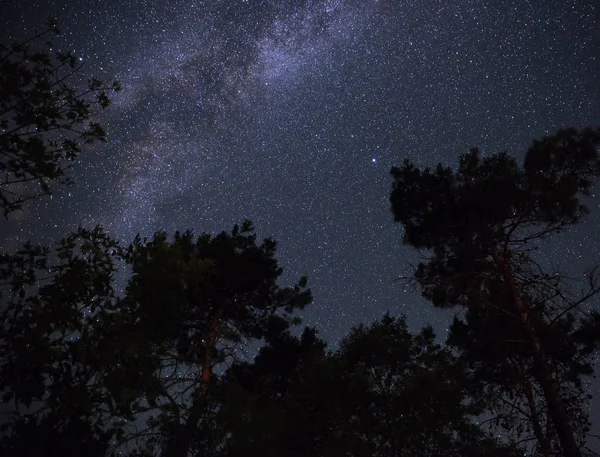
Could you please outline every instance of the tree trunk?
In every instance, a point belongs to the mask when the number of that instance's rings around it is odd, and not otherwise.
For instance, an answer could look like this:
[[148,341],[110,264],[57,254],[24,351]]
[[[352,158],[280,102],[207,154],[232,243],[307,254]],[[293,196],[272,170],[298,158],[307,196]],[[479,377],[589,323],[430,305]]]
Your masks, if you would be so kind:
[[544,434],[541,425],[541,421],[536,406],[531,385],[528,379],[524,379],[522,384],[524,393],[526,397],[531,414],[532,426],[536,437],[540,446],[541,454],[545,457],[552,457],[555,455],[547,438]]
[[193,440],[195,431],[201,418],[202,410],[203,410],[202,399],[196,398],[193,403],[190,414],[186,422],[179,429],[176,436],[168,444],[164,453],[164,457],[187,457]]
[[581,457],[581,453],[575,439],[573,430],[562,403],[559,391],[552,376],[552,371],[537,332],[537,328],[531,318],[529,310],[523,301],[515,279],[505,258],[501,258],[496,251],[492,248],[492,256],[495,262],[500,269],[503,278],[508,285],[522,322],[529,334],[532,355],[536,369],[534,375],[544,394],[548,409],[565,457]]
[[553,423],[556,429],[561,446],[566,457],[581,457],[581,453],[574,436],[574,434],[561,400],[559,392],[553,379],[549,365],[544,355],[542,348],[539,348],[540,352],[538,357],[533,357],[538,367],[538,382],[542,388]]
[[227,304],[225,304],[214,314],[207,332],[207,340],[205,348],[200,379],[200,385],[194,396],[190,413],[185,423],[181,425],[175,437],[168,444],[164,453],[164,457],[187,457],[194,438],[194,435],[197,428],[206,404],[206,399],[212,372],[212,353],[216,345],[218,324],[225,311]]

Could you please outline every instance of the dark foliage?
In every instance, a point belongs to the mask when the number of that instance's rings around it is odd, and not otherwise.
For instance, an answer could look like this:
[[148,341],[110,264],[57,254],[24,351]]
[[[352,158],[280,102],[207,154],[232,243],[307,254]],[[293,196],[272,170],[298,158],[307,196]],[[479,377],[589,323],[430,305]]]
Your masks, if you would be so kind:
[[432,330],[428,327],[415,335],[409,334],[404,319],[395,319],[387,315],[373,325],[354,328],[336,353],[325,354],[325,343],[317,338],[314,330],[307,328],[299,339],[284,333],[264,347],[253,362],[234,366],[229,374],[228,402],[223,419],[230,427],[231,435],[227,448],[227,455],[304,456],[481,456],[518,456],[517,447],[498,443],[475,425],[474,419],[483,409],[478,387],[472,383],[464,366],[448,351],[437,344]]
[[[276,282],[282,271],[275,259],[275,243],[269,239],[257,244],[250,222],[215,236],[204,234],[195,238],[190,231],[170,238],[159,232],[150,240],[138,238],[125,249],[98,229],[90,231],[81,229],[60,242],[55,250],[28,245],[14,254],[0,256],[0,279],[3,285],[3,311],[0,338],[0,390],[4,402],[13,406],[4,447],[18,453],[34,443],[27,438],[32,433],[82,442],[78,430],[88,427],[89,443],[95,449],[110,438],[117,443],[129,442],[164,450],[167,455],[186,455],[193,442],[204,439],[211,430],[207,425],[215,410],[209,396],[215,367],[234,361],[246,343],[286,328],[294,322],[293,312],[307,305],[312,299],[304,278],[291,288],[280,288]],[[145,431],[132,431],[125,423],[144,414],[151,414]],[[115,293],[118,272],[131,274],[123,294]],[[197,438],[204,427],[206,434]]]
[[[207,415],[212,415],[210,389],[215,380],[213,375],[215,366],[234,361],[241,353],[246,342],[263,338],[277,328],[286,328],[294,322],[293,313],[310,303],[311,297],[306,278],[302,278],[294,287],[280,288],[276,281],[283,272],[274,258],[276,243],[268,238],[258,245],[250,222],[246,221],[241,227],[235,226],[231,233],[222,232],[214,237],[206,233],[195,239],[191,232],[177,233],[172,241],[168,241],[164,233],[156,234],[152,241],[136,239],[128,250],[127,259],[133,266],[133,273],[126,292],[132,318],[162,359],[167,361],[162,368],[163,374],[168,373],[171,393],[164,392],[158,404],[163,425],[169,423],[165,445],[167,455],[186,455],[197,434],[198,426]],[[170,428],[174,423],[183,425]]]
[[[142,362],[137,349],[128,338],[112,284],[120,254],[120,246],[98,228],[90,231],[82,229],[60,241],[53,251],[28,244],[14,254],[0,255],[0,279],[2,286],[2,324],[0,330],[0,388],[3,403],[11,406],[10,422],[4,424],[5,438],[2,444],[16,454],[33,455],[52,455],[59,442],[73,440],[86,448],[90,454],[98,454],[111,435],[117,433],[121,421],[132,417],[132,401],[143,392],[146,380],[131,378],[133,372],[126,369],[121,353],[129,349],[127,360],[132,366]],[[29,439],[34,434],[40,435],[38,440]]]
[[50,36],[59,33],[55,23],[51,21],[47,29],[21,43],[8,46],[0,44],[0,206],[6,215],[22,208],[23,204],[29,200],[50,194],[54,183],[67,184],[71,182],[67,171],[84,146],[105,138],[105,133],[100,124],[90,121],[97,112],[108,107],[110,102],[107,92],[121,90],[117,82],[107,85],[101,80],[93,78],[86,82],[80,80],[79,73],[83,65],[78,58],[71,53],[54,51]]
[[414,277],[424,296],[440,307],[460,306],[464,311],[463,317],[455,320],[449,342],[461,348],[464,358],[477,365],[482,380],[500,388],[499,401],[511,404],[510,417],[518,411],[525,411],[526,427],[515,430],[520,421],[500,416],[502,423],[520,435],[526,429],[533,430],[540,452],[550,456],[559,441],[564,455],[577,456],[587,428],[587,418],[582,408],[583,396],[580,376],[592,374],[591,357],[598,344],[599,313],[585,308],[600,289],[596,273],[593,269],[587,277],[587,288],[578,296],[573,293],[573,284],[559,272],[550,272],[534,260],[534,254],[540,242],[580,221],[589,211],[581,201],[581,195],[589,195],[595,178],[600,174],[600,131],[567,129],[533,144],[527,152],[523,167],[519,167],[515,159],[504,153],[483,158],[476,148],[461,157],[457,172],[439,165],[436,169],[420,169],[408,161],[400,168],[391,169],[394,180],[391,202],[395,220],[404,226],[404,243],[430,252],[429,259],[416,267]]

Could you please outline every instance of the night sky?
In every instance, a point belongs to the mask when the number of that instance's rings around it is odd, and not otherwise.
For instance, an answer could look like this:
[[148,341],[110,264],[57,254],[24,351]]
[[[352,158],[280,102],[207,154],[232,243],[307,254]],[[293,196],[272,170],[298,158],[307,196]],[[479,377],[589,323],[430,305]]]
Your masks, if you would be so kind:
[[[409,262],[418,261],[417,253],[401,244],[401,227],[393,222],[388,200],[391,183],[389,169],[407,157],[421,165],[456,164],[458,155],[477,145],[487,154],[506,150],[521,157],[531,141],[565,126],[600,125],[600,3],[594,1],[308,0],[121,1],[77,1],[34,2],[0,0],[0,21],[10,40],[23,38],[40,28],[47,16],[56,16],[64,32],[56,48],[71,49],[86,62],[83,73],[121,81],[123,90],[100,120],[107,128],[109,141],[84,152],[72,174],[77,184],[29,207],[2,225],[3,248],[11,248],[28,239],[50,242],[80,225],[102,224],[113,236],[128,242],[139,232],[148,236],[157,230],[221,231],[249,217],[260,235],[277,239],[285,284],[307,274],[316,301],[303,315],[334,346],[352,325],[380,318],[386,310],[407,315],[413,330],[429,322],[442,333],[452,315],[439,311],[395,280]],[[540,258],[577,275],[588,265],[600,262],[600,198],[588,201],[593,214],[572,232],[547,244]]]

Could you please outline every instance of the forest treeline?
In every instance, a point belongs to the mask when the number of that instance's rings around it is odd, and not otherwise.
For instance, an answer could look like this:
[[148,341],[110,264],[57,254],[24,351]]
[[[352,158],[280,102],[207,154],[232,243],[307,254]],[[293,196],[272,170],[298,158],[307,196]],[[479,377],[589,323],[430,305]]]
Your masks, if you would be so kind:
[[[405,279],[435,307],[456,309],[446,343],[440,345],[431,326],[410,333],[405,318],[388,313],[375,322],[353,327],[335,350],[329,350],[315,328],[300,328],[299,313],[313,301],[306,277],[289,286],[281,285],[274,239],[258,240],[249,220],[217,234],[163,233],[122,244],[99,228],[81,228],[48,247],[26,242],[20,249],[0,253],[0,392],[2,403],[0,455],[16,457],[78,456],[185,457],[285,456],[294,457],[515,456],[574,457],[594,454],[588,414],[591,397],[584,384],[594,375],[595,356],[600,343],[599,276],[593,265],[583,278],[571,278],[568,271],[548,270],[536,250],[585,219],[589,212],[583,197],[591,194],[600,174],[600,129],[564,129],[531,144],[521,164],[507,152],[483,156],[476,148],[460,156],[458,167],[423,168],[407,160],[391,170],[390,210],[406,244],[425,254]],[[50,194],[57,185],[70,185],[69,164],[92,142],[105,140],[105,130],[92,120],[98,112],[109,107],[111,93],[121,87],[92,78],[86,87],[75,82],[81,67],[75,55],[52,52],[51,38],[58,31],[54,23],[25,43],[0,47],[0,205],[8,219],[30,201]],[[249,358],[246,349],[259,346],[258,355]]]

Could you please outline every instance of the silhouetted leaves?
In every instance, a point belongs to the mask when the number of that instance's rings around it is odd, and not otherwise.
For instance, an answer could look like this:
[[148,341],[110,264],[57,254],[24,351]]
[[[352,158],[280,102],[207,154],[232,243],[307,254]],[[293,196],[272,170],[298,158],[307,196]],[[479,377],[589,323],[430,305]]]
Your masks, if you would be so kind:
[[[26,445],[27,435],[37,428],[41,435],[56,433],[65,440],[79,438],[69,435],[87,424],[91,442],[106,442],[106,436],[120,441],[132,439],[133,431],[124,427],[127,421],[139,418],[141,413],[153,413],[148,425],[154,432],[139,439],[158,448],[174,449],[184,455],[203,427],[209,435],[208,420],[214,413],[210,392],[215,380],[213,374],[215,368],[238,359],[248,341],[284,332],[295,320],[294,311],[304,308],[312,300],[305,278],[290,288],[279,288],[277,281],[282,272],[275,258],[275,242],[269,239],[257,243],[250,221],[241,226],[214,236],[206,233],[196,237],[190,232],[177,233],[172,237],[157,232],[150,240],[137,237],[131,245],[123,247],[98,228],[91,230],[80,229],[59,242],[54,250],[27,244],[14,254],[0,255],[0,275],[3,285],[3,317],[0,338],[0,391],[5,401],[13,403],[12,432],[4,443],[12,450]],[[115,292],[115,283],[123,280],[123,274],[130,275],[122,292]]]
[[54,51],[49,36],[59,33],[56,24],[51,21],[47,29],[22,43],[9,46],[0,45],[0,205],[6,217],[10,212],[21,209],[26,201],[51,193],[51,185],[55,183],[64,184],[72,183],[67,171],[82,149],[83,145],[106,139],[104,129],[91,120],[98,111],[107,108],[110,102],[107,92],[121,90],[118,83],[107,84],[93,77],[85,84],[77,80],[83,63],[72,54]]
[[[595,269],[588,275],[582,293],[576,295],[573,282],[558,272],[549,272],[532,257],[540,241],[577,223],[589,211],[579,198],[589,194],[595,178],[600,174],[600,130],[566,129],[534,143],[528,151],[522,168],[506,153],[482,157],[477,148],[461,156],[457,171],[440,165],[435,169],[420,169],[408,161],[391,171],[394,181],[390,200],[395,220],[404,226],[404,243],[430,252],[429,258],[415,267],[414,278],[424,296],[440,307],[461,306],[464,311],[452,325],[449,342],[462,350],[463,358],[476,368],[480,380],[488,383],[491,395],[495,385],[499,404],[509,403],[509,412],[499,412],[498,421],[520,436],[533,429],[542,453],[550,453],[550,445],[558,436],[566,456],[580,455],[571,427],[581,443],[588,428],[580,377],[591,373],[591,353],[599,342],[591,329],[597,329],[598,313],[580,312],[600,290]],[[518,411],[525,411],[525,427],[518,426]]]
[[325,343],[317,338],[314,330],[307,328],[299,339],[285,332],[262,348],[253,363],[238,364],[230,370],[223,420],[231,429],[227,455],[302,456],[353,456],[516,455],[516,448],[499,444],[476,426],[472,419],[484,410],[477,396],[479,391],[471,381],[465,367],[447,350],[435,343],[435,336],[430,327],[413,336],[408,330],[405,321],[387,316],[370,326],[362,325],[353,329],[335,353],[325,354]]

